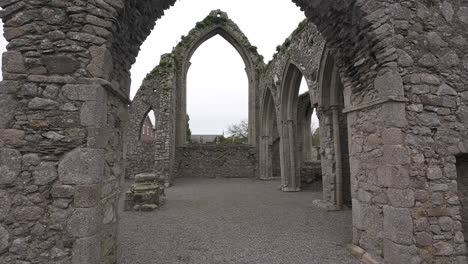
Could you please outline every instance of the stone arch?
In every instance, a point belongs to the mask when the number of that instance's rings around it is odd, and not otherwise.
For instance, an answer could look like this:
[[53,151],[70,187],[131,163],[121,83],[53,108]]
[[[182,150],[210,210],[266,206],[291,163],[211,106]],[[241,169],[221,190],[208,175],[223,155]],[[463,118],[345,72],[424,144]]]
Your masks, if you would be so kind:
[[[360,195],[353,196],[354,243],[368,252],[362,256],[392,263],[431,262],[466,262],[466,251],[458,232],[460,206],[452,201],[423,199],[432,196],[453,197],[453,190],[431,189],[434,183],[450,185],[456,172],[454,155],[465,151],[467,119],[467,101],[463,93],[468,85],[466,75],[467,3],[462,1],[419,1],[391,2],[383,0],[363,1],[294,0],[315,24],[333,50],[345,90],[349,88],[352,104],[347,112],[351,134],[357,136],[351,140],[352,175],[356,176]],[[3,56],[3,79],[0,90],[0,126],[2,138],[1,152],[7,154],[2,162],[8,170],[7,178],[1,178],[0,188],[28,196],[25,190],[52,190],[42,203],[29,207],[15,204],[7,212],[9,218],[15,212],[35,212],[33,218],[44,223],[56,223],[66,228],[54,232],[54,237],[67,239],[73,247],[62,257],[78,261],[85,259],[88,263],[111,262],[115,254],[116,197],[119,190],[117,180],[122,170],[122,113],[126,112],[130,79],[129,70],[138,53],[139,46],[149,34],[156,21],[175,0],[159,1],[121,1],[51,2],[46,5],[34,0],[1,2],[6,38],[11,43]],[[91,200],[101,195],[89,195],[90,204],[71,204],[64,219],[54,219],[48,206],[63,195],[79,196],[85,192],[76,191],[85,189],[90,192],[103,188],[105,199]],[[22,167],[22,156],[44,163],[49,178],[35,178],[36,184],[24,185],[18,176],[22,169],[32,172],[30,167]],[[420,93],[418,85],[429,86],[430,94],[443,97],[450,114],[434,111],[434,102],[426,92]],[[429,217],[433,224],[449,219],[449,229],[443,237],[433,233],[428,225]],[[4,220],[0,220],[0,233],[10,242],[19,238]],[[42,248],[29,257],[27,251],[17,258],[37,257],[46,262],[54,261],[46,254],[51,248]],[[45,121],[23,122],[24,113],[43,115]],[[429,246],[416,244],[416,234],[429,236]],[[53,132],[72,140],[66,145],[52,141],[60,137]],[[436,133],[417,133],[419,127],[441,130]],[[32,236],[30,244],[43,244],[44,238]],[[6,251],[0,257],[0,262],[7,262],[13,257]],[[27,218],[18,225],[26,231],[31,225]],[[57,95],[41,93],[44,88],[50,91],[58,90]],[[410,183],[410,171],[417,184]],[[455,138],[458,143],[451,143],[447,138]],[[70,120],[66,125],[56,120]],[[425,156],[428,151],[439,155]],[[442,132],[455,135],[446,138]],[[34,145],[24,139],[35,139]],[[374,149],[370,154],[362,149]],[[14,196],[8,192],[6,200]],[[414,28],[407,25],[424,25]]]
[[[259,152],[260,159],[259,164],[259,178],[263,180],[268,180],[278,176],[278,164],[279,166],[279,171],[281,174],[281,165],[277,162],[280,154],[276,145],[279,138],[279,131],[278,120],[275,99],[271,93],[271,89],[268,88],[264,90],[262,98],[260,101],[260,129]],[[275,160],[277,163],[275,166]]]
[[178,69],[177,74],[177,105],[176,144],[179,146],[185,143],[186,127],[186,106],[187,97],[186,92],[187,73],[190,67],[190,59],[197,49],[205,42],[214,36],[218,35],[222,37],[235,48],[244,61],[248,79],[249,99],[248,97],[249,113],[248,119],[249,125],[249,143],[256,147],[258,124],[258,115],[256,107],[258,103],[258,89],[259,75],[264,66],[263,57],[258,54],[256,47],[251,45],[248,39],[235,23],[228,17],[226,13],[219,10],[214,10],[205,19],[197,23],[196,27],[190,31],[188,35],[183,37],[180,43],[173,49],[172,53],[175,57]]
[[322,56],[318,79],[319,100],[318,109],[319,120],[326,125],[320,128],[320,138],[321,146],[329,154],[322,158],[323,192],[324,200],[328,205],[329,209],[341,209],[344,203],[350,205],[351,203],[351,180],[349,160],[348,139],[348,124],[346,115],[343,111],[350,103],[350,99],[349,95],[345,96],[344,89],[333,54],[326,46]]
[[284,191],[300,191],[300,162],[298,158],[301,156],[297,147],[298,142],[298,120],[297,122],[298,112],[299,90],[302,79],[304,75],[295,62],[291,61],[285,65],[286,66],[280,92],[280,110],[281,126],[280,125],[281,140],[282,187]]
[[302,172],[302,166],[305,161],[311,161],[312,152],[312,148],[311,121],[314,110],[313,104],[311,103],[310,94],[311,93],[307,92],[299,95],[298,103],[297,120],[297,142],[296,146],[298,154],[299,154],[298,159],[299,165]]

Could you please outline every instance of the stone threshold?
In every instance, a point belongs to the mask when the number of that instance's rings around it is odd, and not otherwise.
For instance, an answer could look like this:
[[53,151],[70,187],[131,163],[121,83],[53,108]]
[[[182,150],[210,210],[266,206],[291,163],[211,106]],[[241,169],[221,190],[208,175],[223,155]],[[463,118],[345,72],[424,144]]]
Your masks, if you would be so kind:
[[352,256],[361,261],[361,263],[368,264],[380,264],[382,263],[376,260],[368,253],[365,250],[358,246],[351,244],[350,244],[346,246],[348,250]]

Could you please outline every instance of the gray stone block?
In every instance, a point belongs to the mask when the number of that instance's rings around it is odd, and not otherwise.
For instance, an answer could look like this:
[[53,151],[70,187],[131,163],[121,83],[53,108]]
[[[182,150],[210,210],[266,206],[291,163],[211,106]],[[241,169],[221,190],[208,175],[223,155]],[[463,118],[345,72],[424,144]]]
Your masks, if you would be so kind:
[[56,101],[49,99],[37,97],[35,98],[33,98],[28,104],[28,108],[34,110],[50,110],[57,109],[59,104]]
[[36,206],[24,206],[20,207],[17,207],[14,211],[14,216],[16,221],[36,221],[42,218],[45,212],[43,208]]
[[14,96],[6,94],[0,94],[0,114],[1,112],[0,119],[0,128],[7,128],[8,124],[13,120],[14,116],[15,115],[13,115],[17,105],[17,102]]
[[53,182],[58,176],[58,175],[55,162],[41,162],[40,165],[34,168],[33,173],[34,184],[39,185],[47,185]]
[[74,237],[81,238],[93,236],[97,234],[101,225],[102,221],[102,213],[100,207],[95,207],[93,208],[79,208],[75,210],[70,218],[67,223],[67,231],[70,235]]
[[63,159],[60,161],[58,169],[59,174],[59,178],[62,184],[81,185],[92,185],[101,182],[104,174],[104,167],[105,163],[104,158],[105,152],[101,149],[78,148],[65,155]]
[[73,245],[72,254],[72,264],[98,264],[102,262],[100,261],[101,255],[101,242],[99,236],[93,236],[89,237],[77,239]]
[[390,205],[396,208],[409,208],[414,206],[415,204],[415,198],[414,191],[410,189],[389,189],[387,190],[387,194],[389,201],[389,205]]
[[83,185],[79,186],[75,187],[74,201],[74,205],[78,208],[87,208],[96,206],[99,204],[101,196],[101,186],[99,185]]
[[71,57],[62,55],[56,55],[52,56],[46,56],[42,58],[42,60],[47,69],[49,73],[54,74],[71,74],[73,73],[79,68],[80,64],[77,60]]
[[18,73],[16,74],[26,73],[26,69],[27,70],[25,65],[24,58],[21,53],[22,52],[14,51],[8,51],[3,53],[2,64],[2,69],[3,73]]
[[21,163],[22,157],[19,151],[12,149],[4,148],[0,148],[0,184],[10,184],[14,182],[14,181],[21,171]]
[[93,77],[102,78],[108,80],[113,69],[112,55],[106,46],[99,47],[94,46],[89,49],[91,56],[91,60],[87,68],[87,69]]
[[385,263],[406,264],[416,264],[420,263],[417,256],[417,249],[413,246],[403,245],[399,245],[385,238],[384,245],[384,255]]
[[383,210],[384,220],[384,237],[398,244],[407,245],[413,244],[413,220],[409,209],[400,209],[389,206],[384,206]]
[[0,254],[3,254],[8,248],[10,244],[9,239],[10,239],[10,235],[8,231],[4,227],[0,225]]
[[404,94],[403,85],[403,81],[400,75],[400,74],[392,72],[387,72],[384,74],[379,76],[375,79],[374,86],[380,93],[383,96],[403,96]]

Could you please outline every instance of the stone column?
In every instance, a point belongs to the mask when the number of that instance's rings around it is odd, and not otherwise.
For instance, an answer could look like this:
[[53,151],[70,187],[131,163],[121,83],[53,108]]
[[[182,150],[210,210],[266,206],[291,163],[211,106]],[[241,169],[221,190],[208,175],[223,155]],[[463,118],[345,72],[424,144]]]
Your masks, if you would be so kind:
[[[0,85],[0,192],[2,203],[0,210],[0,263],[25,263],[33,261],[40,263],[115,263],[116,243],[116,205],[118,190],[118,180],[122,171],[122,130],[121,119],[125,119],[127,95],[110,82],[113,62],[107,40],[114,25],[102,17],[115,17],[115,10],[99,8],[90,2],[81,7],[70,3],[52,2],[42,6],[36,1],[19,1],[5,1],[1,3],[6,38],[9,42],[8,51],[3,54],[3,80]],[[89,10],[100,10],[100,13],[91,14]]]

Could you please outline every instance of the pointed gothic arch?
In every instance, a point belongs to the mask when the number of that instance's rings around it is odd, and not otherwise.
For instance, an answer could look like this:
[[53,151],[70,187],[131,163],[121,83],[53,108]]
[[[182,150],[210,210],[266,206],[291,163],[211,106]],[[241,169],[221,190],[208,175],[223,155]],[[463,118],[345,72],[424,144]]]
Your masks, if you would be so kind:
[[274,146],[280,144],[280,136],[279,138],[277,111],[275,100],[271,92],[271,89],[268,88],[264,90],[263,95],[260,101],[260,128],[259,151],[259,178],[263,180],[269,180],[279,176],[277,174],[281,172],[281,164],[275,164],[278,160],[280,156],[279,150],[279,146]]
[[258,102],[257,98],[259,78],[261,70],[265,67],[262,56],[258,54],[256,47],[251,44],[246,36],[234,22],[228,17],[226,13],[219,10],[214,10],[205,19],[197,23],[196,27],[190,31],[188,35],[183,37],[180,43],[172,50],[177,66],[177,81],[176,98],[178,98],[176,110],[176,145],[180,146],[186,143],[187,93],[187,77],[188,71],[191,65],[190,60],[192,56],[201,45],[214,36],[219,35],[232,45],[242,58],[244,62],[248,80],[248,102],[249,144],[256,146],[257,138],[257,132],[259,128],[258,120],[259,116],[256,106]]

